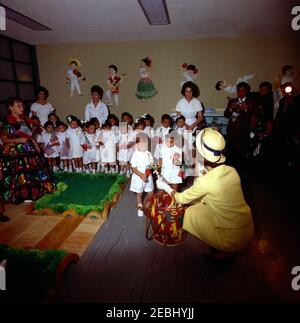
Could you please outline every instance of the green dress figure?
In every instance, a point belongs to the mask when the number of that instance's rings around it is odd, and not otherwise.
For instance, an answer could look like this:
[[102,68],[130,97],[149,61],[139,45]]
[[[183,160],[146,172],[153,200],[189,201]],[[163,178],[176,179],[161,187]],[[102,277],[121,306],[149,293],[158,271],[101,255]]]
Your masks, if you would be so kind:
[[151,60],[149,57],[145,57],[147,58],[142,59],[141,63],[140,74],[141,78],[137,86],[136,96],[137,98],[142,100],[144,99],[148,99],[154,97],[158,92],[156,88],[154,86],[151,80]]

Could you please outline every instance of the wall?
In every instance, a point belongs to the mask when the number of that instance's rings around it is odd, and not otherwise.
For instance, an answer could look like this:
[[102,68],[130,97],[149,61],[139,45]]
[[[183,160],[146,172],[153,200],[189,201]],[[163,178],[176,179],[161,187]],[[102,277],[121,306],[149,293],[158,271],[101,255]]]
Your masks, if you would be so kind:
[[[272,38],[235,38],[229,39],[219,38],[200,40],[157,41],[83,44],[48,45],[38,45],[37,49],[41,83],[49,89],[50,93],[49,101],[56,107],[58,114],[63,117],[71,113],[83,118],[85,104],[90,101],[89,92],[91,85],[98,84],[105,88],[107,73],[107,66],[112,63],[118,66],[120,74],[127,73],[128,75],[121,87],[121,104],[119,108],[111,108],[112,113],[119,115],[123,111],[129,111],[136,117],[143,113],[151,113],[156,119],[156,126],[159,122],[159,118],[163,112],[169,112],[175,109],[176,103],[180,96],[179,86],[181,79],[178,67],[184,62],[195,64],[199,71],[197,82],[201,90],[201,99],[206,106],[224,109],[226,105],[226,94],[215,90],[215,84],[218,80],[227,79],[235,81],[238,76],[256,72],[256,78],[251,83],[253,89],[257,89],[258,84],[265,80],[273,81],[283,64],[293,64],[299,71],[300,67],[299,55],[300,51],[300,41],[295,38]],[[152,80],[159,92],[156,97],[143,101],[138,100],[134,95],[139,78],[139,71],[140,59],[149,56],[153,59]],[[83,64],[81,71],[88,79],[81,84],[84,96],[69,98],[69,92],[66,86],[65,80],[68,58],[76,56]]]

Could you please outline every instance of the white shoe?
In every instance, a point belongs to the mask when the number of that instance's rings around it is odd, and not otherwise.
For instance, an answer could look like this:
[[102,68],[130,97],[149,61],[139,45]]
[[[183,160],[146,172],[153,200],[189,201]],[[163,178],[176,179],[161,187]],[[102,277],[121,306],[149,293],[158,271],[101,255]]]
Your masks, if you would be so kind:
[[129,179],[131,175],[129,170],[128,172],[127,170],[126,175]]
[[91,172],[87,169],[86,168],[85,173],[89,174],[87,173],[89,173]]
[[104,173],[107,174],[109,173],[109,171],[107,167],[105,167]]
[[59,168],[56,166],[53,167],[53,172],[55,172],[59,171]]
[[138,209],[137,215],[139,216],[137,217],[143,217],[144,215],[144,214],[143,210]]
[[69,173],[73,173],[73,171],[72,167],[69,167],[68,171]]
[[103,173],[105,172],[105,167],[103,166],[101,166],[100,172]]
[[120,172],[120,175],[124,175],[125,173],[122,169]]
[[96,174],[96,169],[94,169],[90,172],[93,174]]
[[68,172],[68,168],[66,166],[64,169],[64,172]]

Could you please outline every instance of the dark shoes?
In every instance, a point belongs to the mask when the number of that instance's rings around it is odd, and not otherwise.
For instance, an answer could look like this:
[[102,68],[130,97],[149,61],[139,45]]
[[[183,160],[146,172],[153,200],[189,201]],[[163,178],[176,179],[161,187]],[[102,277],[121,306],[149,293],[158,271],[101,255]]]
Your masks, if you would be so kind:
[[0,214],[0,222],[6,222],[10,221],[9,217],[6,216],[2,214]]

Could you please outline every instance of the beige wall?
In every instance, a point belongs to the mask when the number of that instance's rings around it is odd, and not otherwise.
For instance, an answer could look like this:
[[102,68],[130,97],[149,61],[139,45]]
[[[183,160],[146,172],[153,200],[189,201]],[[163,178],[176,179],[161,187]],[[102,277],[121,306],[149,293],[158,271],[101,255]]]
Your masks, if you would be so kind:
[[[196,40],[161,41],[109,43],[53,45],[41,45],[37,48],[41,83],[49,89],[50,93],[49,101],[55,106],[59,115],[63,117],[71,113],[83,118],[85,104],[90,101],[89,92],[91,85],[98,84],[105,88],[107,73],[107,66],[112,63],[118,65],[120,73],[127,73],[128,75],[121,87],[121,104],[119,108],[111,108],[112,113],[119,115],[124,111],[130,111],[135,117],[147,112],[155,116],[157,127],[162,113],[174,110],[178,99],[180,99],[179,85],[181,80],[181,76],[178,70],[180,65],[184,62],[195,64],[199,71],[197,82],[201,90],[201,99],[205,105],[219,109],[224,109],[226,102],[226,94],[216,91],[214,87],[217,81],[226,78],[234,80],[239,76],[249,73],[256,72],[256,79],[251,82],[253,89],[257,88],[259,82],[266,80],[273,81],[282,65],[291,64],[300,69],[300,42],[295,39],[271,38],[245,38],[223,39],[216,39]],[[140,59],[148,55],[153,59],[152,80],[159,92],[154,98],[143,101],[138,100],[134,95],[139,78],[139,69]],[[69,98],[69,92],[66,86],[65,80],[68,58],[76,56],[83,64],[81,71],[88,79],[81,84],[84,96]]]

